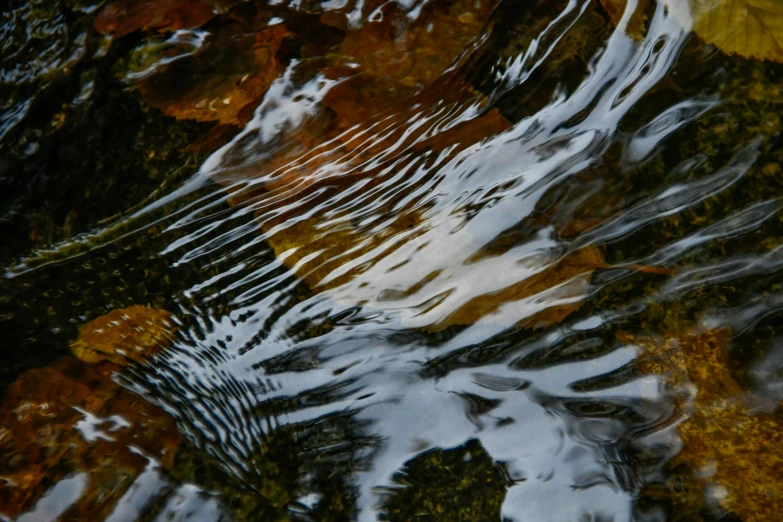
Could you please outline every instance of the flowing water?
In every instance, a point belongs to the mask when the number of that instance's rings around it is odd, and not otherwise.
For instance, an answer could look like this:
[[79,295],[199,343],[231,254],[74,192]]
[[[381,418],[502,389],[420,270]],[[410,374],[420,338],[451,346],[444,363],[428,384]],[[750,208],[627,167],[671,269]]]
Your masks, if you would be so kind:
[[[472,520],[554,521],[773,520],[782,510],[780,401],[783,204],[780,64],[725,53],[691,33],[692,22],[667,3],[631,2],[614,21],[600,2],[584,0],[460,4],[462,28],[476,21],[481,32],[467,39],[453,33],[457,18],[440,21],[437,10],[458,2],[426,3],[275,5],[265,31],[284,26],[300,36],[323,13],[346,12],[345,40],[396,10],[395,31],[420,39],[393,59],[362,63],[364,40],[352,56],[324,27],[296,52],[282,45],[268,86],[237,121],[220,120],[224,133],[200,147],[188,146],[210,130],[197,103],[175,115],[155,94],[182,76],[188,82],[210,82],[211,68],[189,78],[176,66],[241,39],[212,37],[240,7],[222,6],[220,16],[203,27],[162,33],[102,36],[92,28],[98,5],[19,2],[4,24],[3,88],[7,98],[0,123],[3,230],[1,291],[4,362],[1,381],[8,388],[68,355],[78,327],[111,310],[146,304],[171,314],[166,348],[150,358],[113,368],[113,378],[137,403],[157,406],[183,439],[169,464],[134,440],[120,442],[148,462],[100,496],[89,494],[107,474],[98,456],[74,463],[18,456],[18,434],[68,429],[44,418],[30,429],[12,390],[5,394],[15,425],[0,426],[1,486],[7,516],[19,520]],[[132,414],[73,406],[79,438],[99,449],[135,422]],[[57,383],[35,376],[39,395],[38,405],[60,399]],[[163,53],[136,67],[130,58],[160,45]],[[439,70],[436,49],[462,42]],[[402,74],[384,69],[407,58],[415,57]],[[41,474],[24,496],[23,474]],[[85,369],[62,371],[78,381]],[[370,76],[370,88],[351,84]]]

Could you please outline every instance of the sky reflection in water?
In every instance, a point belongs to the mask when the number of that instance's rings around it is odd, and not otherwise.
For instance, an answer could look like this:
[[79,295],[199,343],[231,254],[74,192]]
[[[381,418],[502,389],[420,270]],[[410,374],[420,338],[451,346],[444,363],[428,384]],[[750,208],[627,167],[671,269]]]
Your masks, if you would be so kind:
[[[379,521],[407,463],[430,450],[455,448],[475,439],[503,472],[508,483],[501,517],[513,521],[661,520],[659,508],[641,508],[636,501],[644,485],[661,477],[663,466],[679,449],[676,428],[682,407],[656,376],[631,373],[639,350],[610,334],[631,324],[641,334],[662,334],[666,320],[647,331],[635,318],[710,287],[775,273],[780,265],[779,246],[762,255],[739,250],[697,265],[690,261],[705,248],[750,234],[778,215],[780,200],[751,201],[735,212],[692,227],[665,243],[644,240],[650,226],[694,209],[739,184],[770,145],[764,135],[736,145],[727,158],[677,157],[664,185],[625,194],[622,178],[635,175],[676,136],[689,135],[692,124],[724,103],[717,92],[704,91],[662,103],[650,95],[670,75],[689,38],[688,28],[661,5],[654,7],[644,39],[637,41],[624,34],[633,6],[586,66],[587,72],[575,88],[556,90],[544,107],[513,120],[496,111],[526,89],[591,6],[590,2],[571,0],[520,54],[499,59],[486,44],[473,47],[449,73],[450,95],[427,104],[414,97],[406,113],[390,110],[282,162],[271,163],[302,128],[315,125],[324,109],[320,101],[341,83],[320,73],[307,77],[307,64],[294,59],[273,84],[243,131],[209,157],[192,179],[122,220],[127,230],[144,230],[153,222],[163,227],[166,244],[158,252],[172,267],[191,266],[204,277],[172,297],[179,326],[173,346],[144,365],[131,366],[117,379],[174,417],[185,436],[244,486],[259,491],[266,479],[259,461],[277,436],[299,454],[294,515],[304,520],[326,494],[316,476],[339,476],[353,491],[358,521]],[[173,490],[156,520],[217,520],[226,515],[216,501],[191,485],[170,485],[151,460],[108,520],[131,520],[162,489]],[[740,333],[780,307],[776,294],[753,300],[726,314],[704,305],[698,317]],[[78,498],[85,478],[76,474],[55,485],[22,520],[32,520]],[[631,279],[651,290],[605,307],[591,304],[605,288]],[[634,257],[614,257],[616,268],[608,268],[598,248],[635,240]],[[777,368],[772,352],[752,373],[772,395],[780,387],[766,380]],[[631,130],[623,124],[644,103],[656,103],[662,110]],[[481,93],[460,83],[478,63],[493,74],[481,81]],[[116,224],[93,233],[85,243],[117,241]],[[671,277],[637,272],[631,265],[667,266],[675,270]],[[41,269],[32,255],[8,271],[9,276]],[[621,179],[608,179],[602,165],[616,160]],[[556,273],[570,263],[578,268],[540,284],[541,274]],[[73,251],[54,248],[54,261],[67,260]],[[653,456],[641,462],[631,457],[641,453]]]

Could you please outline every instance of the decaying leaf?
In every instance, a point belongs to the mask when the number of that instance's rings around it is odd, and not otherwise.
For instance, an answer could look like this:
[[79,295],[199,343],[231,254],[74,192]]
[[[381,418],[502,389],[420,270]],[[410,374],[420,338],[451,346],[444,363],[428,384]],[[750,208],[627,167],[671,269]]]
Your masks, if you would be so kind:
[[[381,158],[386,154],[403,151],[421,153],[429,150],[439,154],[448,148],[451,157],[471,145],[508,129],[511,125],[495,108],[483,115],[455,125],[445,132],[437,133],[426,139],[421,139],[429,126],[410,125],[412,114],[406,111],[394,114],[384,119],[381,127],[374,129],[368,134],[367,130],[377,120],[371,119],[332,140],[328,151],[318,150],[302,156],[295,166],[281,169],[281,174],[266,185],[270,191],[296,184],[298,192],[327,178],[326,173],[331,173],[339,164],[339,170],[345,173],[365,163]],[[307,145],[319,144],[320,139],[305,129],[306,136],[302,136],[300,148],[306,150]],[[343,184],[357,180],[356,176],[343,177]],[[363,171],[360,175],[364,179],[372,176]],[[327,164],[330,169],[320,169]],[[270,162],[265,167],[276,165]]]
[[104,7],[95,19],[94,26],[99,32],[112,34],[116,38],[120,38],[130,33],[140,30],[172,31],[199,27],[233,4],[235,0],[113,0]]
[[[297,272],[309,286],[323,290],[338,286],[350,278],[350,274],[331,281],[325,285],[321,283],[337,266],[372,250],[389,238],[420,223],[420,213],[400,211],[397,218],[381,231],[368,236],[359,232],[349,223],[333,220],[330,225],[319,218],[302,221],[278,231],[272,232],[285,218],[263,222],[262,227],[267,236],[267,241],[285,265],[291,268],[298,267]],[[413,139],[418,135],[404,126],[400,126],[399,132],[389,134],[379,141],[370,136],[370,144],[359,151],[348,136],[344,145],[330,151],[330,155],[322,154],[318,161],[306,161],[298,168],[289,168],[277,179],[269,183],[266,188],[270,190],[283,189],[297,183],[296,194],[320,182],[331,182],[324,174],[317,172],[318,168],[329,159],[339,159],[347,170],[373,158],[388,145],[387,141],[399,140],[404,133],[408,139]],[[440,135],[416,144],[413,149],[419,152],[430,150],[440,153],[451,145],[450,153],[455,154],[474,143],[507,129],[510,125],[495,108],[482,116],[459,124]],[[340,180],[344,184],[357,181],[356,176],[342,176]],[[372,179],[372,174],[363,172],[358,175],[363,179]],[[305,266],[297,266],[305,257],[309,260]],[[375,185],[369,182],[364,189],[369,190]]]
[[[458,103],[466,98],[480,99],[468,89],[445,92],[433,85],[481,32],[495,6],[493,2],[456,1],[430,3],[412,20],[394,3],[384,4],[378,12],[384,14],[358,28],[348,28],[344,41],[324,74],[337,82],[322,99],[330,120],[317,116],[320,126],[305,124],[288,134],[273,155],[254,165],[221,170],[216,181],[226,185],[265,176],[271,179],[260,189],[243,190],[235,187],[230,203],[238,204],[252,200],[259,210],[260,223],[268,242],[282,263],[317,292],[336,288],[350,281],[373,262],[335,276],[343,266],[378,249],[391,239],[422,224],[421,214],[413,209],[394,211],[398,217],[369,232],[360,230],[350,219],[333,216],[288,222],[288,216],[266,210],[323,188],[327,190],[361,181],[365,192],[374,187],[373,172],[359,167],[389,154],[434,152],[454,155],[485,138],[505,131],[510,125],[496,109],[428,137],[423,134],[431,127],[410,124],[416,115],[409,109],[423,100]],[[557,303],[527,320],[525,327],[544,327],[563,319],[582,304],[593,269],[606,266],[599,248],[590,246],[573,253],[555,265],[525,281],[494,294],[478,297],[464,304],[447,319],[430,328],[438,329],[471,323],[493,312],[505,302],[539,298]],[[318,147],[328,142],[328,149]]]
[[66,510],[60,517],[51,513],[47,520],[104,520],[143,470],[153,461],[164,468],[170,468],[182,439],[175,427],[174,420],[161,410],[117,385],[110,376],[118,367],[108,362],[91,365],[72,357],[65,357],[47,367],[26,372],[7,389],[0,405],[0,517],[14,517],[36,510],[37,502],[62,481],[78,477],[81,489],[75,488],[70,499],[61,499],[58,508]]
[[601,250],[593,245],[589,245],[568,255],[556,264],[516,284],[496,293],[482,295],[467,302],[443,322],[432,326],[431,330],[438,331],[453,325],[469,325],[492,313],[505,303],[527,299],[535,299],[565,301],[571,303],[548,306],[515,326],[535,329],[546,328],[563,320],[582,305],[586,299],[592,274],[595,269],[606,266]]
[[[424,328],[435,333],[451,326],[472,324],[493,313],[505,303],[526,300],[540,300],[544,305],[543,309],[516,326],[538,329],[547,327],[563,320],[582,305],[586,297],[593,270],[607,266],[600,249],[592,244],[568,255],[554,265],[498,292],[482,295],[467,302],[443,320]],[[369,236],[361,234],[344,222],[333,228],[319,226],[319,220],[315,219],[301,222],[276,234],[271,235],[268,239],[282,263],[290,268],[316,291],[323,291],[343,285],[356,276],[357,272],[348,272],[325,283],[321,283],[342,265],[381,246],[386,240],[421,223],[420,215],[414,213],[403,213],[387,227],[383,234]],[[411,292],[424,285],[425,281],[411,287]],[[548,306],[544,303],[558,301],[554,306]],[[361,296],[355,296],[358,301]]]
[[[396,218],[378,218],[383,227],[368,225],[361,230],[348,218],[335,215],[288,222],[285,214],[278,213],[273,217],[259,213],[261,225],[267,240],[280,261],[316,292],[326,291],[346,284],[386,255],[380,247],[395,242],[388,252],[400,247],[402,241],[410,241],[427,228],[420,212],[415,209],[395,209]],[[372,174],[353,167],[380,156],[386,150],[395,150],[387,141],[397,142],[398,150],[401,135],[415,141],[408,151],[418,155],[426,151],[454,155],[487,137],[502,133],[510,125],[495,108],[481,116],[461,123],[425,139],[419,139],[424,131],[401,126],[398,134],[390,133],[381,140],[370,139],[360,146],[352,145],[350,136],[340,145],[340,139],[333,140],[331,150],[305,153],[297,160],[285,159],[290,162],[285,167],[274,158],[264,164],[266,171],[275,171],[274,165],[282,171],[278,177],[267,183],[261,191],[241,191],[231,198],[232,205],[253,199],[256,208],[269,209],[295,198],[304,197],[322,187],[343,186],[361,181],[366,192],[377,184]],[[522,327],[543,328],[560,321],[580,307],[586,297],[592,272],[596,269],[607,267],[600,249],[591,245],[570,254],[556,264],[525,280],[494,293],[480,296],[466,302],[446,318],[426,327],[429,331],[439,331],[451,326],[471,324],[493,313],[505,303],[528,300],[532,307],[541,309],[526,320]],[[371,253],[376,256],[353,269],[340,272],[341,268]],[[668,273],[664,268],[628,266],[624,268],[656,273]],[[300,141],[304,143],[318,143],[308,132]],[[354,302],[376,297],[356,295]],[[411,286],[410,292],[426,283],[421,282]],[[452,261],[443,259],[444,267]],[[345,174],[353,170],[359,174]],[[240,179],[220,180],[226,182]]]
[[258,33],[249,30],[241,23],[227,23],[215,34],[202,52],[176,61],[166,66],[159,72],[144,79],[136,85],[145,101],[170,116],[207,122],[214,121],[224,124],[240,125],[246,122],[274,79],[283,71],[283,66],[276,60],[276,55],[288,31],[282,24],[274,25]]
[[170,314],[164,310],[141,305],[134,305],[127,308],[116,309],[81,326],[77,340],[71,343],[71,350],[79,358],[86,362],[94,363],[104,360],[108,360],[122,366],[127,365],[130,360],[141,362],[150,356],[168,347],[172,335],[176,328]]
[[683,448],[670,464],[671,469],[684,468],[694,472],[687,479],[701,485],[696,494],[672,477],[667,493],[674,502],[682,506],[705,505],[731,511],[745,522],[758,522],[781,519],[783,512],[783,426],[779,414],[750,414],[744,406],[742,389],[732,376],[727,363],[726,348],[730,336],[727,330],[704,330],[659,339],[641,338],[621,334],[620,339],[643,348],[639,362],[640,369],[663,376],[664,383],[683,397],[689,396],[685,388],[691,385],[697,388],[691,406],[691,417],[678,426]]
[[[364,235],[344,222],[333,227],[325,226],[317,219],[300,222],[268,237],[268,241],[283,264],[291,269],[315,291],[323,291],[343,285],[358,274],[354,270],[337,277],[328,279],[340,266],[379,247],[386,241],[400,233],[421,224],[421,217],[416,213],[403,213],[379,235]],[[601,251],[597,246],[590,245],[568,255],[556,264],[518,283],[497,292],[479,296],[465,303],[442,321],[425,327],[426,331],[437,332],[452,326],[472,324],[494,312],[504,304],[514,301],[528,300],[555,301],[567,303],[547,306],[516,326],[538,329],[547,327],[563,320],[582,305],[586,297],[593,270],[607,266]],[[424,285],[425,281],[411,287],[411,292]],[[362,300],[362,296],[355,296],[357,300]]]
[[[783,61],[783,4],[777,0],[661,0],[668,10],[686,29],[691,30],[703,41],[716,47],[726,54],[735,54],[745,58],[752,58],[779,62]],[[646,20],[645,11],[652,0],[639,0],[637,9],[628,25],[628,34],[637,39],[641,38]],[[627,0],[601,0],[602,4],[614,23],[618,24],[627,4]]]
[[[158,42],[140,46],[131,58],[132,68],[142,63],[142,79],[133,69],[127,79],[134,83],[147,103],[176,118],[233,125],[244,125],[272,82],[285,69],[277,58],[284,37],[291,36],[292,46],[307,54],[316,52],[324,70],[341,71],[346,84],[335,89],[335,94],[323,100],[323,105],[338,113],[333,131],[341,131],[399,104],[418,91],[439,79],[481,33],[495,5],[492,0],[464,0],[431,2],[419,7],[417,15],[407,12],[396,2],[369,2],[362,8],[367,21],[355,27],[348,23],[349,9],[337,8],[324,13],[318,30],[302,30],[301,15],[288,12],[297,33],[287,31],[285,22],[269,25],[271,11],[255,5],[237,4],[232,0],[166,0],[162,2],[115,0],[104,8],[95,23],[100,32],[113,33],[116,39],[136,30],[161,31],[199,27],[223,10],[226,14],[220,25],[196,48],[183,51],[181,42],[175,42],[168,47]],[[336,32],[331,26],[338,26],[346,33],[341,44],[323,36],[328,31]]]
[[[251,178],[281,169],[283,175],[269,184],[269,189],[288,184],[294,179],[304,179],[321,164],[368,143],[367,129],[383,119],[383,129],[398,129],[387,133],[375,129],[371,137],[373,144],[347,162],[340,160],[348,168],[372,157],[375,152],[387,150],[402,138],[411,143],[426,129],[402,124],[412,116],[411,107],[463,101],[466,96],[477,97],[470,87],[458,82],[446,89],[440,89],[433,85],[481,33],[496,3],[486,0],[474,2],[460,0],[455,2],[433,2],[426,5],[415,19],[410,19],[397,3],[391,2],[378,7],[383,16],[373,17],[358,28],[348,29],[340,48],[326,57],[321,73],[335,83],[319,102],[325,110],[305,122],[281,142],[273,157],[264,162],[262,173],[246,170],[215,180],[222,184]],[[459,126],[474,134],[474,124],[508,127],[508,123],[494,110],[484,118]],[[328,141],[330,148],[326,154],[322,151],[310,152]]]
[[318,217],[290,225],[279,231],[267,233],[267,242],[274,250],[280,261],[312,288],[323,291],[338,287],[353,278],[357,274],[349,272],[342,276],[331,279],[328,283],[323,283],[333,272],[343,264],[371,251],[381,245],[385,240],[399,232],[420,224],[420,215],[415,213],[402,214],[381,233],[370,236],[363,235],[353,227],[349,221],[345,221],[328,224]]
[[413,22],[397,2],[387,2],[377,9],[378,14],[358,29],[346,33],[336,64],[358,64],[360,70],[387,86],[393,85],[398,89],[402,86],[416,90],[432,85],[482,31],[494,8],[495,2],[491,0],[458,0],[449,2],[433,2],[426,4]]

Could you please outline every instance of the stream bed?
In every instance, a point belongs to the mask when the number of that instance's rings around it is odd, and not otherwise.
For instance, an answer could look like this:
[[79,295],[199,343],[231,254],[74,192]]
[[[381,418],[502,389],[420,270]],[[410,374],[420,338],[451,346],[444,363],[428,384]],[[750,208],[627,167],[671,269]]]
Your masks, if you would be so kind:
[[783,259],[783,4],[769,0],[7,0],[0,31],[0,521],[260,521],[757,522],[783,520]]

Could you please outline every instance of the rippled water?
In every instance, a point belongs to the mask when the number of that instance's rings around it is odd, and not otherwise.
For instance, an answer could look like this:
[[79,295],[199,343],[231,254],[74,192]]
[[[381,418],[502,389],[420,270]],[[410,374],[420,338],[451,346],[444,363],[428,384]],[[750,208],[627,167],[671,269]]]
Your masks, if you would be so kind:
[[[672,386],[665,373],[640,369],[641,339],[685,338],[687,331],[729,331],[726,367],[743,391],[721,399],[748,402],[747,415],[773,416],[780,400],[781,198],[780,65],[726,55],[702,41],[665,4],[639,4],[648,17],[644,36],[627,36],[633,1],[616,28],[597,1],[569,0],[497,6],[487,25],[437,81],[335,132],[320,132],[352,77],[314,66],[312,59],[290,59],[240,132],[198,160],[141,184],[150,196],[121,198],[127,184],[57,203],[58,208],[104,201],[94,215],[40,241],[31,234],[4,247],[3,315],[9,350],[33,353],[10,356],[6,382],[65,353],[77,326],[113,308],[147,303],[169,310],[177,326],[167,351],[117,372],[115,381],[167,412],[185,438],[194,473],[167,472],[152,459],[106,520],[284,520],[384,520],[654,521],[733,512],[742,520],[771,520],[716,506],[733,485],[707,481],[692,514],[654,488],[676,472],[669,466],[688,440],[679,427],[699,410],[698,393],[720,377],[690,375],[688,387]],[[96,478],[95,470],[65,477],[17,520],[50,520],[67,510]],[[205,34],[182,31],[170,39],[176,50],[124,79],[131,83],[200,49]],[[34,195],[12,199],[4,208],[6,224],[24,230],[25,206],[37,208]],[[4,107],[0,138],[25,124],[27,99]],[[41,82],[33,66],[3,70],[5,82]],[[85,412],[82,425],[110,435],[109,419]],[[36,64],[74,76],[54,50]],[[781,431],[772,420],[767,458],[775,459]],[[358,27],[373,22],[359,5],[348,19]],[[406,5],[406,24],[415,24],[422,5]],[[100,157],[123,153],[86,147],[77,154]],[[77,89],[82,94],[96,72],[85,71]],[[8,161],[3,174],[10,181],[21,163]],[[781,500],[771,492],[769,513],[779,513]],[[83,41],[66,34],[62,51]],[[6,156],[24,158],[15,141]],[[47,37],[54,42],[62,33],[51,24]],[[163,123],[154,142],[168,137]]]

